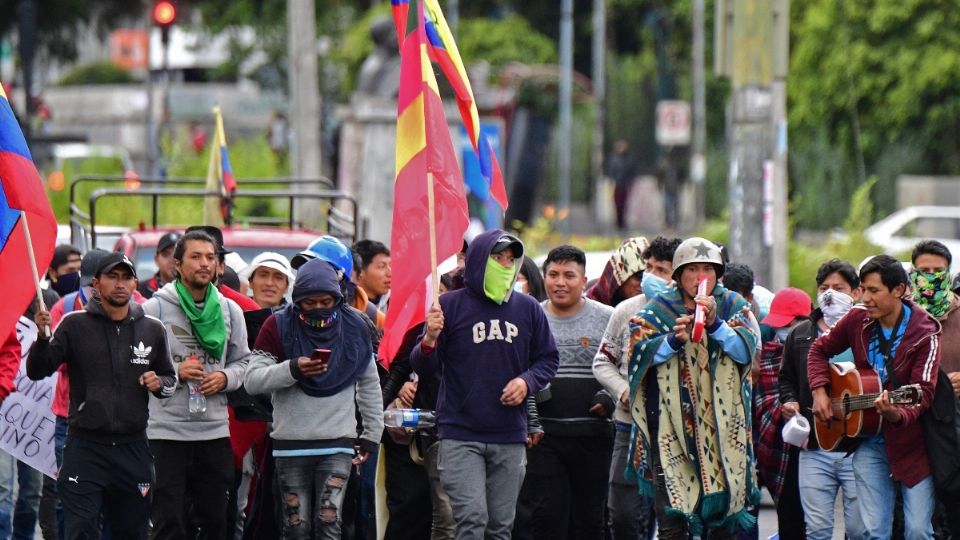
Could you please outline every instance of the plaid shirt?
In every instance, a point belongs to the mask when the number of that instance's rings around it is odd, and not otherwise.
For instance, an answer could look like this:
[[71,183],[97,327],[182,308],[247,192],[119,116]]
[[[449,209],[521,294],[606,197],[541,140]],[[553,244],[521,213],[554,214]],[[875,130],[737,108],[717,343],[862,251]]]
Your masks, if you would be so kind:
[[760,483],[767,488],[774,500],[778,500],[781,493],[789,457],[789,449],[782,439],[781,431],[784,425],[779,397],[778,380],[783,354],[783,343],[775,338],[763,345],[760,358],[760,370],[757,382],[754,386],[753,399],[754,422],[753,429],[756,445],[757,469]]

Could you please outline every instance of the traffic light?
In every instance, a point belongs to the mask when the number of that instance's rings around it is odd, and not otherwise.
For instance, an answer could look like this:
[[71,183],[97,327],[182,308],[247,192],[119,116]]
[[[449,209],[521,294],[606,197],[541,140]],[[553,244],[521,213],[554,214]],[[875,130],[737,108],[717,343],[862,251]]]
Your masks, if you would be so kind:
[[154,3],[151,15],[153,24],[161,29],[162,42],[165,44],[169,42],[169,29],[175,23],[177,14],[175,4],[169,0],[159,0]]

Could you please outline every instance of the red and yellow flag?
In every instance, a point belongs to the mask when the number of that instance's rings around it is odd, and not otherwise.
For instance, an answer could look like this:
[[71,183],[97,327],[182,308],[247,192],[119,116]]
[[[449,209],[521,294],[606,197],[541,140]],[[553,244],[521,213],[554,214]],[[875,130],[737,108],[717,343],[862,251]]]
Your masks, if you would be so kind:
[[404,40],[401,55],[401,76],[398,101],[395,192],[391,241],[392,265],[403,270],[394,275],[384,334],[378,354],[387,366],[396,354],[407,331],[424,320],[430,301],[429,286],[432,270],[430,254],[428,180],[432,175],[435,204],[437,259],[442,262],[460,251],[464,234],[469,224],[469,216],[464,186],[427,48],[422,5],[418,5],[417,29]]

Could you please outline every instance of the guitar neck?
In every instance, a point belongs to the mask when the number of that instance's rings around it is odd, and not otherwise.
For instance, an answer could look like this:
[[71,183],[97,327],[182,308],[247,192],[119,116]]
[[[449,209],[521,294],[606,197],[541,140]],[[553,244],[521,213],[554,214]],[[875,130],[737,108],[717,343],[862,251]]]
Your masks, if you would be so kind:
[[[849,412],[874,408],[876,400],[880,397],[881,393],[868,393],[864,394],[835,399],[834,402],[838,404],[844,404],[847,411]],[[892,404],[899,405],[909,405],[917,402],[917,399],[911,398],[909,393],[903,393],[907,387],[902,388],[888,393],[888,398]]]
[[874,408],[876,400],[880,397],[881,393],[870,393],[850,397],[846,399],[839,399],[838,402],[845,404],[848,411],[854,411]]

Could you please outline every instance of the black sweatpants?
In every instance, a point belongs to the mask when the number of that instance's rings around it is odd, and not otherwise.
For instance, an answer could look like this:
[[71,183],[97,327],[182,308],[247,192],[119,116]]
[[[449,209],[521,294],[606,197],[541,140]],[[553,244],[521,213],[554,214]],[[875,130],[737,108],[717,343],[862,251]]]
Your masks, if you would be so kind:
[[139,441],[125,444],[107,445],[68,436],[64,446],[62,464],[58,479],[58,488],[64,511],[64,536],[67,540],[100,538],[99,517],[102,509],[106,517],[114,540],[139,539],[146,538],[150,512],[151,496],[155,487],[153,462],[147,441]]
[[[386,530],[386,538],[393,540],[429,540],[431,536],[432,508],[429,482],[425,468],[413,462],[408,446],[395,443],[389,436],[383,437],[382,451],[385,451],[386,479],[385,484],[389,514],[389,519]],[[410,444],[418,444],[414,441]]]
[[214,440],[195,441],[150,440],[150,445],[156,464],[157,481],[151,513],[153,527],[151,538],[155,540],[207,539],[218,540],[233,537],[234,531],[227,529],[226,516],[229,494],[233,487],[234,474],[232,453],[228,437]]
[[602,540],[605,536],[605,511],[608,480],[613,447],[613,437],[566,437],[546,434],[538,446],[527,450],[527,466],[523,485],[519,496],[517,516],[513,534],[518,539],[583,540]]

